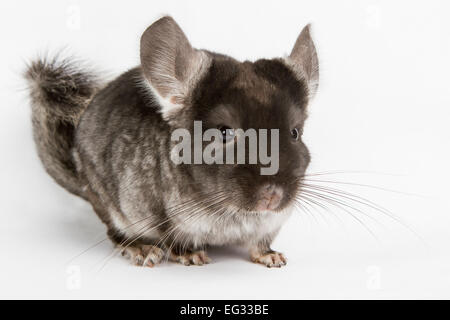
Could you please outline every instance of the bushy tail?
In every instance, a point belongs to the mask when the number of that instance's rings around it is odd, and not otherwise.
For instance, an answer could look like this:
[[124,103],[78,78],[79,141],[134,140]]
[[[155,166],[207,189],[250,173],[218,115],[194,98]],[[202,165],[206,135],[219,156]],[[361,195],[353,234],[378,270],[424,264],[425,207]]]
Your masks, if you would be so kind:
[[74,194],[84,197],[81,189],[72,155],[72,149],[74,142],[74,133],[80,117],[91,99],[100,86],[98,78],[91,72],[82,69],[75,60],[55,58],[51,60],[47,59],[38,59],[30,64],[24,74],[29,84],[29,92],[31,97],[33,134],[39,156],[46,170],[55,180],[59,184]]

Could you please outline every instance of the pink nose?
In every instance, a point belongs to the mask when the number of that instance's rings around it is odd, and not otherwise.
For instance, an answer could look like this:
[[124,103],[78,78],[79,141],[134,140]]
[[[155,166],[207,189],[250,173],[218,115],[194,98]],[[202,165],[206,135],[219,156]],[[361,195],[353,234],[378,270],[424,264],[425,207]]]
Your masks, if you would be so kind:
[[278,208],[281,202],[283,196],[283,192],[281,188],[273,185],[267,184],[260,189],[259,195],[259,199],[255,207],[256,211],[263,211],[274,210]]

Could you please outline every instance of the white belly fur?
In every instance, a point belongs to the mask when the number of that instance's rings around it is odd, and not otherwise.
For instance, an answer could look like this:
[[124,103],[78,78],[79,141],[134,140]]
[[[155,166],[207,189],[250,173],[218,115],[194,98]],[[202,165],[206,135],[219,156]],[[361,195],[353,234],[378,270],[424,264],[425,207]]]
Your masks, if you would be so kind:
[[266,212],[253,215],[245,218],[239,217],[239,213],[233,216],[232,214],[224,214],[221,218],[213,217],[206,215],[202,217],[185,221],[181,218],[176,218],[177,229],[174,234],[179,233],[178,238],[182,243],[184,239],[189,239],[195,246],[201,246],[206,244],[211,245],[243,244],[248,245],[255,244],[267,235],[277,231],[289,217],[293,208],[288,208],[280,212],[275,213],[271,212]]

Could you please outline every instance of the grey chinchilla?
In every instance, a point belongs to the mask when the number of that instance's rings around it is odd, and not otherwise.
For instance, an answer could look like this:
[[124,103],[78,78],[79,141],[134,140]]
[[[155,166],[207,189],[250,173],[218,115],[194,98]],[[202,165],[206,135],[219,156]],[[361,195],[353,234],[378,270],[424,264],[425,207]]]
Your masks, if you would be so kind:
[[[270,246],[282,225],[291,214],[295,198],[300,191],[301,180],[310,161],[309,153],[301,138],[307,107],[318,87],[318,59],[308,25],[301,32],[289,57],[240,62],[228,56],[193,48],[181,29],[172,18],[166,16],[153,23],[141,36],[140,65],[124,73],[109,83],[104,83],[99,75],[84,68],[71,59],[39,59],[31,63],[26,72],[31,98],[33,132],[39,156],[47,172],[68,191],[90,202],[100,219],[106,224],[109,238],[137,265],[153,266],[166,257],[186,265],[199,265],[211,262],[206,253],[207,246],[236,244],[247,247],[252,261],[271,267],[286,265],[285,255],[272,250]],[[261,175],[259,169],[264,164],[175,164],[170,158],[175,142],[170,138],[174,130],[182,128],[192,132],[194,121],[202,121],[203,129],[218,128],[226,133],[230,129],[279,129],[279,171],[273,175]]]

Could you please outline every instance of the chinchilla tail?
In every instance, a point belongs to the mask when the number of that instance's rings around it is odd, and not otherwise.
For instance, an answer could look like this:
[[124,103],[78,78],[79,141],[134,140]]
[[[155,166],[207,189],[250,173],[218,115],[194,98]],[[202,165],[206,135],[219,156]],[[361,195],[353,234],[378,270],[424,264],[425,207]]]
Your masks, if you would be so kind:
[[73,59],[62,59],[58,57],[52,59],[42,58],[35,60],[28,65],[25,73],[25,77],[28,83],[28,91],[30,96],[32,111],[32,121],[33,135],[39,156],[48,174],[53,177],[55,181],[70,192],[81,197],[85,198],[77,173],[72,153],[75,131],[80,117],[94,95],[100,88],[99,78],[92,72],[82,67],[80,63]]

